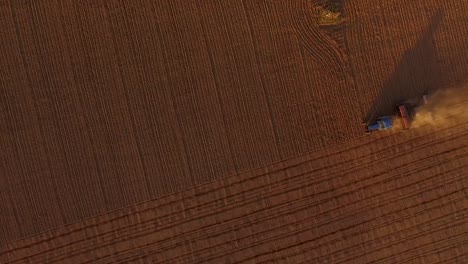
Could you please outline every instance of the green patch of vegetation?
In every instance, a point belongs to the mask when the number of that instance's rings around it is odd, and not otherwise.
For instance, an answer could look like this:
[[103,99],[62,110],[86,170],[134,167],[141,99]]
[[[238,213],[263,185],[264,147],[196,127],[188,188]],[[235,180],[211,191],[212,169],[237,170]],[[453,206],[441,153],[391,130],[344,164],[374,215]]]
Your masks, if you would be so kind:
[[341,13],[337,10],[333,11],[320,6],[317,7],[319,25],[337,25],[341,23],[343,21]]

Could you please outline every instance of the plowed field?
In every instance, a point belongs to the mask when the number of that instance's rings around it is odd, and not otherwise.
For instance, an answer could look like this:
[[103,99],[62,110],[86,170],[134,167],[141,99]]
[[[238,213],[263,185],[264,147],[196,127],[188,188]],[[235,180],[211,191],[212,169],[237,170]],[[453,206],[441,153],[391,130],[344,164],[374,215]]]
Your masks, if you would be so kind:
[[468,81],[468,4],[458,0],[388,0],[384,1],[356,0],[343,2],[344,23],[333,27],[318,26],[313,0],[159,0],[48,0],[42,1],[0,0],[0,262],[64,262],[68,261],[113,262],[142,259],[166,262],[221,263],[228,257],[232,262],[347,263],[379,262],[398,263],[417,259],[424,263],[466,260],[466,251],[460,244],[466,241],[465,215],[466,203],[466,125],[462,119],[439,128],[423,125],[405,134],[391,132],[364,137],[361,123],[391,112],[394,105],[404,100]]
[[345,71],[346,59],[338,44],[316,25],[310,3],[303,1],[194,1],[103,1],[48,0],[44,1],[3,1],[0,7],[1,39],[1,164],[1,211],[6,212],[2,217],[0,241],[8,241],[190,187],[205,182],[262,166],[361,135],[359,112],[349,110],[358,106],[350,75]]
[[468,81],[468,29],[466,25],[468,20],[465,15],[468,11],[468,6],[465,2],[453,0],[443,1],[431,1],[417,0],[403,3],[399,0],[383,1],[378,3],[368,0],[357,1],[346,1],[345,8],[347,14],[348,24],[346,34],[350,58],[356,82],[356,88],[360,95],[362,114],[365,120],[375,118],[392,110],[395,105],[407,99],[420,97],[422,93],[434,91],[450,85],[455,85]]
[[388,134],[382,137],[370,137],[352,141],[344,145],[319,151],[204,185],[185,191],[50,231],[40,235],[5,245],[1,249],[1,263],[65,263],[126,263],[130,262],[151,263],[465,263],[468,259],[468,239],[466,223],[468,204],[466,196],[468,181],[468,125],[464,123],[435,131],[430,128],[399,134]]

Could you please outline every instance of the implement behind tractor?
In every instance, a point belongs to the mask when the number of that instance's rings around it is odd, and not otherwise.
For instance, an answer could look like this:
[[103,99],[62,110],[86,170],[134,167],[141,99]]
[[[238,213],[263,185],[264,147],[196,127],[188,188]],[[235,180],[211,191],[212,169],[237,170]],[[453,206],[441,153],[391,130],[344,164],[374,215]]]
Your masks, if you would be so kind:
[[399,115],[402,121],[402,129],[409,129],[410,127],[412,118],[410,118],[408,111],[408,110],[405,104],[403,104],[399,106]]

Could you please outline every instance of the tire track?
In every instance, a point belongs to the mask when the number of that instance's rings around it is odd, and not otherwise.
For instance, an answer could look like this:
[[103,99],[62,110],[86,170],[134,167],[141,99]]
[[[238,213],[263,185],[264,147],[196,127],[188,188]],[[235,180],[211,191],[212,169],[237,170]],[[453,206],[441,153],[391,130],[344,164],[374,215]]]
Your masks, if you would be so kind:
[[[279,169],[282,170],[290,168],[301,165],[302,163],[296,165],[287,167],[283,169]],[[170,204],[172,204],[178,202],[184,198],[182,198],[176,201],[170,202]],[[264,174],[258,175],[258,177],[263,176],[268,174],[266,173],[262,173]],[[249,178],[247,179],[240,182],[243,182],[248,181],[252,179]],[[201,195],[212,192],[210,191],[208,191],[204,193],[201,193]],[[403,143],[397,145],[405,145],[407,142]],[[149,208],[145,210],[150,210],[155,208]],[[337,167],[335,166],[330,166],[326,168],[333,167]],[[425,136],[421,136],[418,138],[422,138]],[[373,155],[372,154],[372,153],[368,155],[369,156]],[[197,192],[197,195],[195,196],[200,196]],[[412,141],[413,140],[408,140],[408,142]],[[385,151],[381,151],[382,154]],[[362,144],[364,145],[359,145],[362,146],[367,144]],[[164,205],[168,205],[169,203],[168,204],[164,204]],[[338,153],[342,153],[341,151]],[[272,171],[275,172],[277,172],[276,171]],[[323,157],[318,157],[321,158]],[[380,140],[382,140],[381,138]],[[395,146],[397,146],[396,144]],[[280,170],[276,170],[278,171]],[[245,192],[247,192],[246,190]]]
[[[441,261],[434,264],[436,264],[445,263],[443,264],[453,263],[457,264],[462,263],[467,263],[468,261],[468,254],[462,254],[464,255],[456,256],[455,256],[447,260],[443,261]],[[455,260],[455,262],[449,262],[447,261],[452,261],[450,260]],[[436,253],[440,253],[441,252],[436,252]],[[444,251],[440,251],[442,252]],[[459,260],[460,259],[462,260]]]
[[[268,231],[262,231],[262,233],[269,233],[267,232],[272,230],[266,230]],[[258,233],[256,233],[254,234],[250,235],[253,236],[260,234]],[[274,215],[273,217],[272,215],[272,218],[276,218],[277,216],[278,215]],[[332,219],[338,221],[338,220],[342,220],[340,219]],[[325,214],[328,212],[325,212],[321,214]],[[235,227],[231,227],[231,229],[232,231],[232,228],[236,228]],[[336,208],[334,209],[338,209],[340,208]],[[242,239],[240,238],[238,237],[238,239]],[[255,223],[250,223],[253,224]],[[198,237],[197,239],[199,239]]]
[[[312,217],[304,219],[305,220],[313,220],[319,215],[324,215],[331,211],[340,209],[342,207],[337,207],[339,208],[335,208],[326,212],[321,213]],[[240,226],[231,226],[230,228],[229,226],[229,231],[235,231],[235,230],[243,227],[244,226],[238,227]],[[271,217],[272,219],[276,218],[282,214],[278,215],[272,215]],[[328,221],[338,221],[343,219],[335,219],[333,218]],[[272,230],[265,230],[261,232],[262,233],[267,233]],[[261,233],[255,233],[250,235],[248,236],[254,236],[260,234]],[[238,240],[243,239],[245,239],[245,237],[237,237]],[[255,222],[252,222],[248,224],[251,226],[255,224]],[[203,237],[195,237],[197,238],[192,238],[198,240],[202,238]],[[166,250],[159,247],[157,248],[161,249],[158,251],[161,251]],[[373,206],[378,204],[373,204],[370,206],[365,207],[365,208]],[[391,198],[383,201],[382,202],[391,200]],[[306,223],[309,221],[304,221],[300,223]],[[283,215],[286,215],[290,213],[291,212],[288,212]],[[318,223],[318,225],[324,224],[322,223]],[[188,240],[192,240],[187,238],[186,238]],[[380,204],[380,206],[384,206],[382,205]],[[278,227],[283,227],[281,226],[280,226]],[[179,245],[178,245],[176,246],[181,246]]]
[[[265,255],[275,254],[275,255],[279,254],[279,251],[283,251],[308,243],[310,243],[314,240],[307,240],[309,241],[302,242],[295,245],[290,246],[279,249],[278,249],[273,253],[269,252],[264,254],[259,254],[239,261],[233,262],[236,263],[240,263],[252,260],[254,260],[260,256]],[[440,231],[442,230],[446,230],[448,226],[449,227],[459,226],[463,226],[464,222],[463,220],[457,222],[457,225],[442,225],[440,229],[431,229],[424,233],[422,234],[430,234],[434,232],[434,230]],[[401,241],[405,241],[405,239],[401,239],[397,241],[395,241],[397,242],[392,244],[392,243],[379,247],[381,248],[385,248],[389,246],[391,246],[395,244],[401,243]],[[325,258],[327,255],[316,258],[311,260],[315,260],[317,261],[311,263],[320,263],[318,259]],[[345,261],[347,261],[354,258],[348,258],[343,262],[336,262],[336,260],[332,260],[336,263],[349,263]],[[256,263],[270,263],[273,259],[267,260],[269,261],[255,262]],[[387,236],[389,236],[389,237],[401,231],[399,230]],[[419,234],[416,235],[412,238],[417,238],[421,236],[423,236]],[[362,255],[362,252],[358,252],[354,255]],[[296,255],[296,253],[293,254],[285,256],[288,257],[293,255]],[[367,241],[368,243],[373,242],[371,241]],[[440,222],[444,222],[446,221],[442,221]],[[330,262],[326,262],[324,263],[328,263]]]
[[[314,250],[319,247],[327,245],[330,243],[338,242],[342,240],[356,236],[363,233],[372,231],[378,228],[384,227],[394,223],[404,221],[428,212],[428,211],[443,208],[447,206],[447,205],[452,206],[456,202],[465,200],[464,196],[461,197],[457,198],[443,204],[440,204],[433,207],[424,209],[419,212],[411,214],[407,216],[396,219],[393,221],[385,221],[377,225],[373,228],[366,229],[349,234],[338,238],[332,241],[326,243],[322,243],[311,248],[304,249],[299,251],[292,255],[288,255],[287,257],[298,255],[303,253],[310,252],[310,250]],[[391,213],[380,216],[378,219],[381,219],[387,216],[394,214],[395,213]],[[435,198],[431,202],[440,200],[439,198]],[[406,208],[398,211],[400,212],[410,209]],[[311,262],[311,259],[308,259],[307,262]],[[414,206],[416,209],[420,205]]]
[[[446,247],[439,250],[432,251],[410,258],[404,259],[403,261],[405,262],[399,262],[402,263],[406,263],[413,260],[417,259],[421,259],[421,257],[426,256],[432,254],[438,254],[442,252],[447,251],[450,249],[459,247],[467,244],[468,240],[464,240],[466,241],[449,246]],[[449,262],[443,261],[439,262],[440,263],[447,263]],[[465,262],[455,262],[458,263],[467,263]],[[450,258],[449,260],[456,258],[458,257],[453,257],[455,258]],[[388,262],[391,263],[395,263],[393,262]]]
[[[164,227],[166,228],[170,228],[177,225],[178,224],[174,224],[168,227]],[[280,189],[279,192],[280,193],[284,192],[284,190],[282,189]],[[112,232],[109,232],[111,236],[113,235],[114,231],[110,231]],[[239,216],[238,218],[237,216],[237,219],[241,219],[242,217],[243,216]],[[413,148],[413,150],[418,150],[415,148]],[[374,175],[378,175],[381,173],[378,173]],[[287,203],[283,204],[286,206],[287,206]],[[405,153],[408,155],[411,153]],[[103,237],[104,234],[100,236],[101,237]],[[142,224],[144,223],[140,223],[140,227],[141,225]],[[148,224],[151,225],[152,225],[152,223]],[[298,189],[300,188],[296,188],[296,190]],[[193,220],[199,219],[197,218]],[[215,212],[213,215],[216,214]],[[158,230],[160,231],[163,229]],[[172,221],[167,221],[170,222]],[[70,245],[65,245],[68,246]],[[224,211],[226,211],[225,209]],[[219,213],[218,211],[217,213]]]
[[[263,244],[273,241],[274,238],[263,241],[256,241],[256,245]],[[220,256],[228,254],[232,254],[234,252],[220,252],[218,255]],[[291,235],[298,234],[298,232],[291,232],[287,234],[285,234],[287,235],[282,237],[285,237]],[[247,245],[249,246],[244,247],[244,249],[250,248],[248,247],[251,245]],[[314,228],[308,229],[309,231]],[[210,259],[211,261],[211,258],[215,258],[216,257],[211,257]],[[414,195],[418,195],[420,193],[418,193]],[[455,182],[457,181],[452,181]],[[315,240],[314,238],[313,240]],[[192,252],[191,254],[193,254]]]
[[[413,260],[417,259],[421,256],[437,253],[443,252],[451,248],[455,248],[458,246],[463,245],[468,241],[464,241],[464,242],[456,244],[451,247],[446,247],[441,250],[434,251],[424,254],[422,254],[417,257],[409,258],[405,260]],[[460,256],[456,256],[447,260],[438,262],[436,263],[448,263],[447,261],[454,259],[457,259],[467,255],[464,255]],[[310,263],[310,260],[306,260],[308,261],[300,262],[297,264]],[[466,262],[461,262],[457,261],[453,263],[464,263]],[[365,262],[368,263],[376,263],[373,261],[371,262]],[[405,263],[407,262],[403,262],[399,261],[398,263]],[[396,263],[394,262],[389,262],[392,263]],[[410,262],[413,263],[415,262]],[[427,262],[422,262],[425,263]]]
[[[348,254],[355,249],[359,249],[360,247],[367,246],[371,245],[375,240],[370,240],[368,241],[354,245],[344,249],[350,249],[350,252],[345,251],[341,251],[338,253],[347,257],[336,260],[336,255],[333,255],[334,261],[338,261],[344,259],[342,263],[346,263],[350,260],[363,254],[358,252],[352,254]],[[430,229],[422,233],[415,232],[418,234],[407,237],[401,238],[395,241],[385,244],[381,245],[377,248],[373,248],[373,251],[386,248],[399,243],[408,239],[409,238],[415,238],[423,234],[429,234],[434,231]],[[406,229],[398,230],[398,231],[382,237],[377,238],[382,239],[386,237],[390,237],[395,234],[399,232],[406,231],[414,228],[419,229],[422,227],[426,227],[432,220]],[[452,225],[457,227],[459,223],[462,226],[464,222],[464,218],[468,215],[466,214],[467,210],[462,210],[463,213],[461,217],[458,214],[461,212],[456,212],[452,213],[457,216],[453,218],[459,221],[455,221],[452,223],[457,223],[457,225]],[[441,225],[441,227],[452,226],[448,224]],[[445,223],[448,221],[445,219],[439,222]],[[335,262],[340,264],[342,262]],[[324,256],[320,258],[324,258]],[[314,260],[316,259],[311,259]]]
[[[460,234],[453,237],[450,237],[446,239],[435,242],[431,242],[423,245],[429,247],[432,246],[439,248],[438,244],[442,244],[444,242],[449,241],[453,243],[453,241],[454,239],[465,238],[468,233],[468,232],[464,232]],[[466,240],[462,240],[462,242],[454,244],[452,244],[456,246],[465,244],[465,246],[467,241],[468,243],[468,239],[464,239]],[[411,250],[406,250],[402,252],[398,253],[401,254],[407,252],[415,251],[415,249],[409,249]],[[389,259],[395,255],[393,255],[386,258],[377,259],[380,260],[384,260]],[[448,248],[450,248],[450,246],[446,246],[448,247],[442,247],[442,250],[439,251],[441,251],[445,250]],[[466,223],[464,222],[462,222],[462,224],[456,226],[463,226],[463,223]],[[421,246],[416,249],[417,250],[421,250]],[[451,227],[455,227],[455,224],[454,226],[449,226]],[[443,230],[437,230],[440,231],[445,231]],[[415,259],[413,258],[407,258],[410,259]]]
[[[268,174],[269,173],[264,173],[258,176],[259,177],[260,177]],[[248,179],[246,180],[240,181],[240,183],[243,182],[250,180]],[[286,169],[293,167],[291,166],[287,167],[283,168]],[[341,151],[339,152],[335,154],[339,154],[343,152]],[[363,145],[359,145],[359,146],[363,146],[366,144],[361,144]],[[301,165],[299,164],[295,165],[293,166],[296,166]],[[179,202],[180,200],[176,201],[174,202]],[[323,157],[318,157],[319,159]],[[277,171],[281,170],[280,168],[279,170],[275,170]],[[175,203],[173,202],[171,203],[169,204],[171,204]],[[201,195],[197,195],[198,197]],[[162,205],[166,205],[168,204],[164,204]],[[333,154],[334,153],[330,154],[333,155]],[[210,193],[208,192],[207,192],[205,193]],[[350,148],[349,150],[351,150]],[[315,158],[314,160],[316,160]],[[274,170],[273,172],[275,172]],[[270,173],[272,173],[271,171]],[[203,192],[202,194],[204,194]],[[152,209],[151,207],[150,209]]]
[[[294,224],[301,224],[311,222],[313,222],[314,218],[315,217],[313,217],[305,219],[306,221],[295,222]],[[368,230],[366,231],[371,231],[377,228],[385,225],[385,223],[375,227]],[[317,225],[319,226],[332,223],[333,222],[323,222],[319,224]],[[369,221],[364,222],[357,225],[351,227],[356,227],[371,221],[373,220],[369,220]],[[401,219],[405,219],[415,215],[417,215],[418,214],[414,214],[409,216],[401,218]],[[274,229],[271,230],[262,231],[262,233],[267,233],[273,230]],[[331,243],[334,241],[332,241],[320,244],[321,245],[326,245],[327,243]],[[333,234],[336,233],[343,231],[344,230],[337,230],[339,231],[334,231]],[[328,236],[329,235],[328,233],[320,237],[321,238]],[[276,227],[273,229],[281,228],[282,227],[288,225],[284,225],[282,226]],[[253,234],[248,236],[255,236],[259,234],[260,233],[257,233]],[[461,198],[457,198],[457,199],[453,201],[458,201],[463,199]],[[343,219],[331,219],[334,221],[338,221]],[[399,219],[389,222],[390,223],[396,222]],[[403,211],[409,209],[407,208],[398,211]],[[276,215],[271,218],[277,218],[278,216],[277,217]],[[382,217],[384,216],[380,216],[375,219],[377,219]],[[438,199],[434,199],[433,201],[438,201]],[[424,209],[423,212],[427,210],[429,209]],[[242,237],[242,239],[246,238],[247,237]],[[264,242],[262,241],[255,241],[258,242]],[[249,244],[245,247],[248,248]],[[436,208],[440,206],[437,206],[433,208]],[[395,213],[394,211],[393,213],[387,215],[389,215]],[[129,259],[125,259],[126,262]],[[447,203],[445,204],[449,204],[451,203]],[[153,253],[155,252],[150,252]]]
[[[256,224],[254,222],[250,222],[249,225],[251,225]],[[278,216],[275,215],[270,218],[275,218]],[[230,230],[233,230],[231,229],[236,227],[230,227]],[[318,202],[320,203],[324,202],[322,201]],[[338,209],[340,208],[336,208],[334,209]],[[306,205],[305,207],[307,207]],[[326,213],[325,211],[324,213]],[[197,239],[199,239],[198,237]]]
[[[450,225],[446,223],[446,217],[450,216],[457,215],[457,212],[452,212],[449,214],[443,215],[434,219],[429,220],[421,223],[419,225],[413,226],[393,232],[387,234],[383,236],[357,244],[344,248],[345,249],[349,249],[350,252],[353,252],[352,249],[355,248],[359,249],[359,247],[364,246],[375,243],[375,240],[382,240],[386,238],[391,239],[394,235],[404,231],[406,233],[410,230],[415,229],[419,229],[419,226],[425,227],[436,220],[441,219],[443,220],[436,222],[439,223],[444,223],[424,231],[428,234],[438,227],[445,227]],[[312,258],[307,259],[304,263],[317,263],[324,262],[320,260],[327,257],[329,258],[333,258],[337,257],[333,254],[338,251],[333,251],[328,253],[327,251],[328,255]],[[283,254],[282,258],[290,257],[304,253],[313,249],[317,249],[319,247],[315,246],[314,247],[301,250],[300,252],[296,252],[292,254],[285,256]],[[401,238],[391,242],[392,243],[398,243],[402,241],[405,241],[406,237],[405,238]],[[421,234],[419,230],[415,230],[417,234],[412,236],[416,237]],[[259,264],[266,263],[266,261],[262,262],[258,262]],[[343,252],[337,252],[341,254],[346,254]],[[269,261],[273,261],[278,259],[272,259]],[[366,230],[361,233],[369,232]],[[465,214],[468,210],[464,210]],[[344,237],[341,239],[345,239],[348,237]],[[459,218],[458,216],[452,218]],[[458,222],[464,222],[462,220]],[[382,246],[383,249],[386,246]],[[362,232],[357,232],[358,234]]]
[[[250,222],[249,225],[251,225],[255,224],[255,222]],[[323,200],[321,200],[319,203],[326,202]],[[231,228],[232,231],[232,228],[236,228],[231,226],[230,228]],[[358,190],[354,190],[353,192],[357,191]],[[200,239],[200,237],[196,237],[199,239]],[[338,209],[340,208],[336,208],[334,209]],[[205,233],[207,232],[202,232]],[[432,176],[431,178],[433,178]],[[420,181],[419,183],[421,183]],[[310,207],[310,204],[309,205]]]

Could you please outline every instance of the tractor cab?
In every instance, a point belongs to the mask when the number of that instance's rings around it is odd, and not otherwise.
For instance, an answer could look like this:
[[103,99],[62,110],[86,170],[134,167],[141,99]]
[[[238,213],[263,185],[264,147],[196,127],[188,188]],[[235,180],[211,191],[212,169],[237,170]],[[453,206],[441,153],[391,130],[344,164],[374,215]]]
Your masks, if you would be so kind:
[[376,122],[370,125],[367,125],[366,129],[368,134],[369,133],[376,131],[386,130],[392,128],[393,123],[392,122],[392,118],[389,116],[385,116],[383,117],[379,117]]

